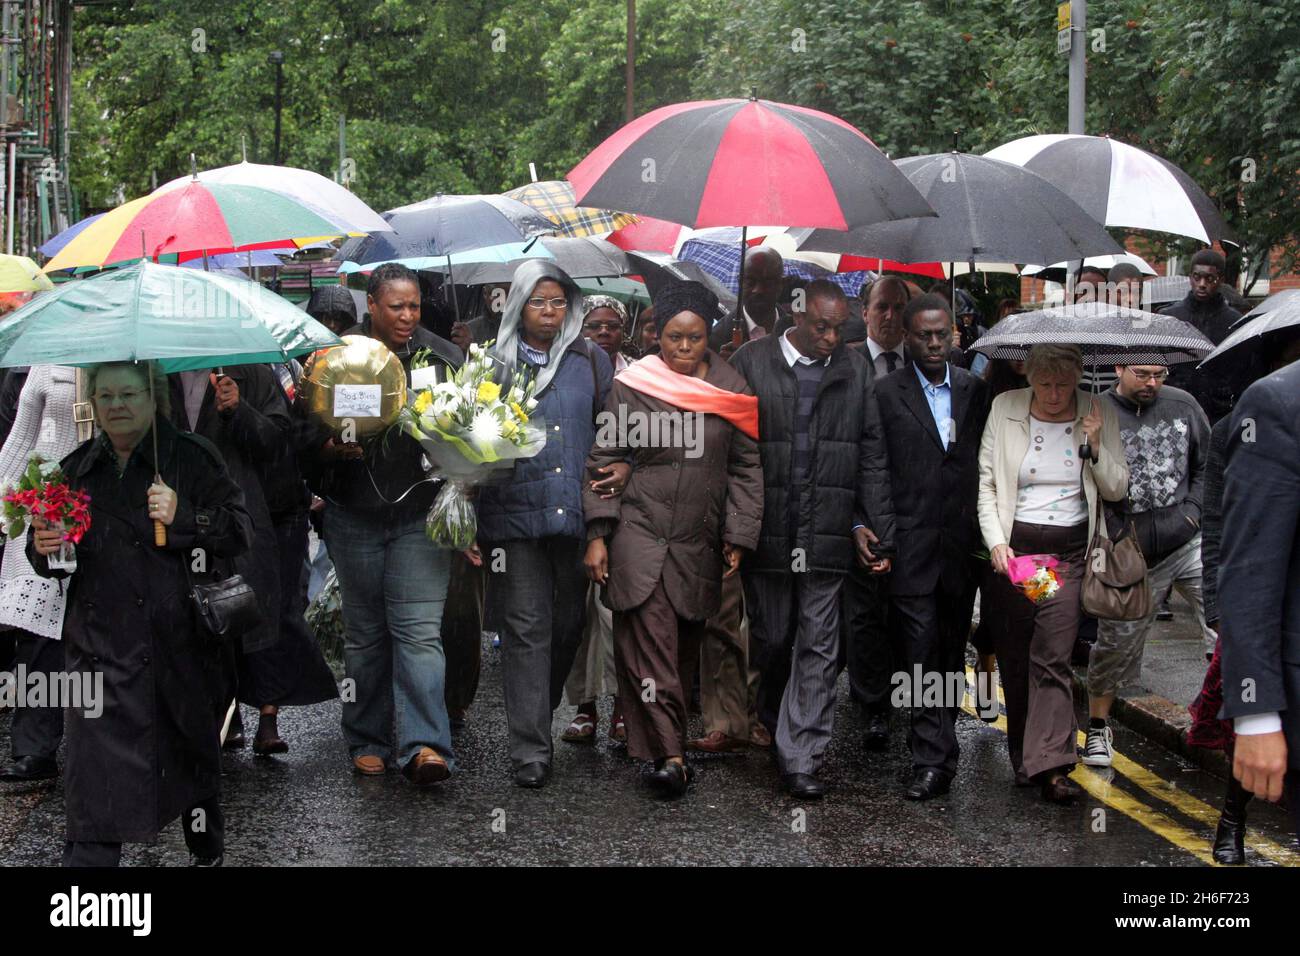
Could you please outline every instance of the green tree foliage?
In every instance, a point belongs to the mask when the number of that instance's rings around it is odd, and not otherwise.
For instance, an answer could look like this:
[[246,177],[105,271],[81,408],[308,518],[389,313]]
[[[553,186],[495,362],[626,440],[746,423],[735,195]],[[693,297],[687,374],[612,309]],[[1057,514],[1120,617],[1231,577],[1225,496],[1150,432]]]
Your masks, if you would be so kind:
[[[443,192],[500,191],[527,181],[530,160],[541,178],[558,178],[624,121],[625,4],[612,0],[293,0],[225,0],[138,0],[75,10],[74,181],[89,208],[102,208],[188,171],[191,151],[202,168],[238,161],[243,142],[250,160],[271,161],[274,69],[266,60],[271,49],[285,52],[282,161],[332,175],[338,164],[338,116],[347,116],[347,153],[356,165],[355,191],[380,210]],[[1065,129],[1068,63],[1055,53],[1055,3],[1041,0],[638,0],[636,113],[686,99],[748,95],[811,106],[845,117],[894,158],[953,149],[982,152],[1017,136]],[[1258,248],[1280,246],[1295,260],[1294,226],[1300,215],[1300,8],[1293,0],[1092,0],[1088,25],[1088,132],[1113,136],[1167,157],[1198,178],[1247,241]]]

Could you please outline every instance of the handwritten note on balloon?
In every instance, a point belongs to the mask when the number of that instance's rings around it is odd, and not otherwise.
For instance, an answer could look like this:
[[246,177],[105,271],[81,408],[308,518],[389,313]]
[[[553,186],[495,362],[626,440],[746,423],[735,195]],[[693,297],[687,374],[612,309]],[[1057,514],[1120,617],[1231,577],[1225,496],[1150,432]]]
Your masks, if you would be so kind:
[[334,388],[333,415],[339,418],[348,417],[352,418],[381,417],[383,387],[378,384],[352,385],[336,384]]

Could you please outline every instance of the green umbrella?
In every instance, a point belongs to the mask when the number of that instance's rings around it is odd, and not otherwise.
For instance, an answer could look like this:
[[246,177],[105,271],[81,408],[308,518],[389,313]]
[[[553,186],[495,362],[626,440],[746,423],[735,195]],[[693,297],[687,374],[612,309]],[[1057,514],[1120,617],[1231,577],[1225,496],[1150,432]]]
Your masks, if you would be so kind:
[[[35,299],[0,323],[0,367],[31,365],[89,366],[107,362],[157,360],[166,373],[228,365],[279,363],[297,355],[342,344],[340,339],[298,308],[250,280],[144,261],[123,269],[65,283]],[[155,519],[155,545],[165,545],[165,527]],[[157,427],[150,429],[157,461]],[[153,376],[149,376],[152,400]]]
[[626,304],[646,307],[651,304],[651,297],[644,283],[637,280],[613,277],[615,278],[585,278],[575,280],[581,291],[588,295],[601,294],[608,295]]
[[167,373],[218,366],[286,362],[290,357],[341,344],[341,340],[297,307],[254,282],[226,275],[141,261],[129,267],[61,284],[0,321],[0,368],[27,365],[85,366],[114,361],[157,360]]

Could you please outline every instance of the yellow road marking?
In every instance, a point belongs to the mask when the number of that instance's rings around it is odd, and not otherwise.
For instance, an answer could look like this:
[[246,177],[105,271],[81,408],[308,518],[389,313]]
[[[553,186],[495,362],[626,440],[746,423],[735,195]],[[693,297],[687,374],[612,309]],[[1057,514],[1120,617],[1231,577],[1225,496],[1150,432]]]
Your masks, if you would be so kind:
[[[1128,758],[1116,750],[1113,755],[1112,769],[1149,794],[1171,805],[1189,817],[1213,830],[1217,827],[1220,811],[1162,778]],[[1300,854],[1248,829],[1245,844],[1263,857],[1279,864],[1289,866],[1300,866]],[[1104,779],[1097,769],[1079,765],[1104,783]],[[1086,744],[1086,734],[1079,730],[1076,743],[1081,747]],[[1005,705],[1005,698],[999,682],[997,686],[997,699]],[[966,668],[967,677],[973,686],[975,679],[973,669]],[[1083,780],[1075,780],[1082,785]]]
[[[1151,808],[1116,788],[1094,773],[1072,775],[1071,779],[1098,800],[1123,814],[1164,839],[1210,866],[1219,866],[1211,855],[1208,842],[1193,832],[1181,826],[1162,813]],[[988,725],[1007,734],[1006,716],[1000,713],[997,720]],[[963,711],[979,716],[973,708],[963,705]]]

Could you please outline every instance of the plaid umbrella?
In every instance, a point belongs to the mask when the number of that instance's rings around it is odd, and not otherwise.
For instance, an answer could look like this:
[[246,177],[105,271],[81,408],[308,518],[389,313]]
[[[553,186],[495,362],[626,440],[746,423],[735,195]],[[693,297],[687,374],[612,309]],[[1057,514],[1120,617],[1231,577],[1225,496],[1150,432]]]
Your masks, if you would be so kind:
[[503,195],[533,208],[559,227],[557,231],[560,236],[571,238],[606,234],[637,222],[637,217],[630,214],[588,207],[576,206],[574,188],[566,179],[530,183],[503,193]]
[[[691,239],[682,244],[678,257],[683,260],[696,263],[702,270],[717,279],[720,283],[734,294],[738,294],[740,278],[741,255],[739,246],[715,241]],[[840,287],[849,295],[856,296],[865,282],[874,277],[875,273],[863,271],[833,273],[812,263],[795,259],[784,259],[784,275],[808,279],[827,279]]]
[[1123,365],[1166,365],[1198,361],[1214,348],[1214,344],[1194,327],[1174,317],[1121,307],[1105,302],[1090,302],[1017,314],[1007,317],[975,342],[973,349],[994,359],[1025,361],[1031,346],[1039,344],[1078,345],[1083,351],[1086,363],[1092,366]]

